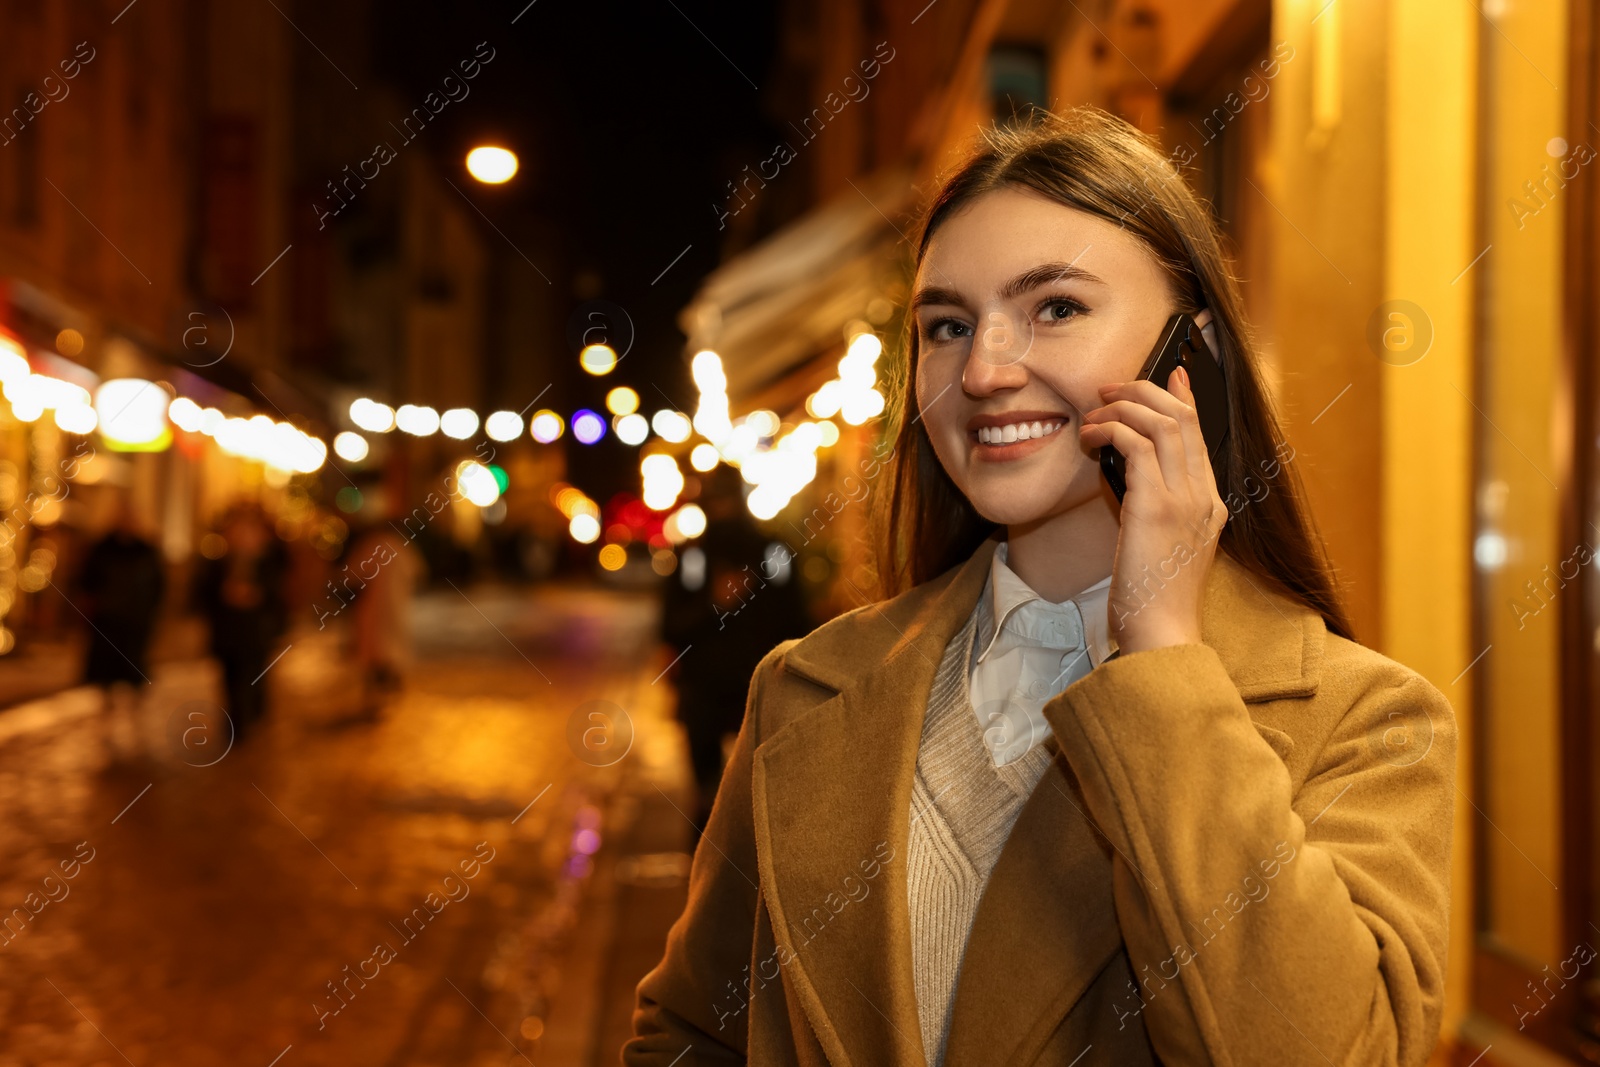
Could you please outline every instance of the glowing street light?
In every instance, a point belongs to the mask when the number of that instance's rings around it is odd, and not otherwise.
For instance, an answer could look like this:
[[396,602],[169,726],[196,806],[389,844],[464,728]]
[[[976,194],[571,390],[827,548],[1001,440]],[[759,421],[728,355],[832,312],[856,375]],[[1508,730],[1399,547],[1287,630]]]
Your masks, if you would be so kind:
[[518,160],[515,154],[504,148],[493,146],[481,146],[473,149],[467,154],[466,163],[468,171],[476,180],[488,184],[501,184],[512,178],[518,170]]

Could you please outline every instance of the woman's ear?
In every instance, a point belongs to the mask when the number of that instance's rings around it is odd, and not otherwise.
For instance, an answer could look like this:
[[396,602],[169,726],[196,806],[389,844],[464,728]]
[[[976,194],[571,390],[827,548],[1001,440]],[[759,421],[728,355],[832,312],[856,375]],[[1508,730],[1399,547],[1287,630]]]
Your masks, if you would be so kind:
[[1216,337],[1216,331],[1213,313],[1210,308],[1205,308],[1194,316],[1194,321],[1200,328],[1202,336],[1214,359],[1220,363],[1221,359],[1219,347]]

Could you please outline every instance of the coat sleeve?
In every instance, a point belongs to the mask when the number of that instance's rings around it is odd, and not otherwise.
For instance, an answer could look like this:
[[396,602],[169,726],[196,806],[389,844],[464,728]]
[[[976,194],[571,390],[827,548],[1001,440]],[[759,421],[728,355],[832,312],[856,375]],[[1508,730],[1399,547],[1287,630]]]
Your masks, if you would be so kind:
[[790,640],[766,653],[754,671],[747,694],[745,715],[690,869],[688,898],[685,909],[669,931],[663,960],[638,984],[633,1036],[622,1049],[622,1062],[633,1067],[692,1067],[699,1064],[745,1063],[748,1012],[740,1010],[748,995],[743,984],[751,961],[758,899],[756,849],[752,818],[752,755],[762,736],[760,726],[763,686]]
[[[1139,1013],[1160,1058],[1168,1063],[1385,1065],[1415,1067],[1427,1062],[1441,1022],[1447,937],[1456,732],[1452,708],[1441,693],[1415,673],[1358,647],[1346,669],[1326,671],[1317,701],[1334,700],[1345,708],[1295,793],[1286,765],[1256,727],[1215,650],[1196,644],[1142,651],[1109,661],[1047,706],[1047,715],[1080,782],[1093,820],[1114,848],[1114,899],[1138,989],[1125,992],[1118,1013],[1123,1026]],[[1408,730],[1412,745],[1394,744]]]

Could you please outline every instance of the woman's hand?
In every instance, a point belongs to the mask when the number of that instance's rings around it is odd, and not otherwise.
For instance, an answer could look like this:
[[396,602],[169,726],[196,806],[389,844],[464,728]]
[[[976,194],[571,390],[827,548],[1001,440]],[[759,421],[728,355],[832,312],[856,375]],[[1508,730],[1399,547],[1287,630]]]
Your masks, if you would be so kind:
[[1201,642],[1201,617],[1206,581],[1228,511],[1219,495],[1195,408],[1186,370],[1180,367],[1171,374],[1168,391],[1144,379],[1100,387],[1105,406],[1086,412],[1079,436],[1085,445],[1115,447],[1125,458],[1127,488],[1121,507],[1121,525],[1109,599],[1110,630],[1122,652]]

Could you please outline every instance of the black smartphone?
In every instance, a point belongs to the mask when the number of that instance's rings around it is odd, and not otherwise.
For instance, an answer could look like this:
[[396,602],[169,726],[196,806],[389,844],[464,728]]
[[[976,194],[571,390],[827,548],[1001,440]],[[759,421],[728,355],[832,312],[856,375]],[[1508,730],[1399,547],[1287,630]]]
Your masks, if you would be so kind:
[[[1187,371],[1203,436],[1220,493],[1225,497],[1225,444],[1228,433],[1228,413],[1226,383],[1220,364],[1211,353],[1192,317],[1180,312],[1169,319],[1158,342],[1138,375],[1139,379],[1150,380],[1165,389],[1171,373],[1181,365]],[[1120,504],[1126,492],[1125,458],[1110,445],[1100,447],[1100,467]]]

